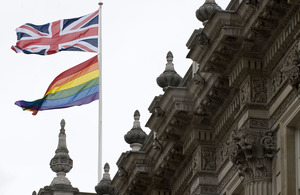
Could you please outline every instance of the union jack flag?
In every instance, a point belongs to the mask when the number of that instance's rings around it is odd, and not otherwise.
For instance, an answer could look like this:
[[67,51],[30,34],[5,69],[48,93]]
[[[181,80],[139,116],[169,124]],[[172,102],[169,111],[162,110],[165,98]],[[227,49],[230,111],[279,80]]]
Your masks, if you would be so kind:
[[20,53],[31,54],[48,55],[56,53],[60,51],[73,51],[98,52],[98,11],[81,17],[69,19],[64,19],[42,25],[36,25],[29,23],[23,25],[16,29],[17,36],[17,40],[16,46],[11,47],[15,52]]

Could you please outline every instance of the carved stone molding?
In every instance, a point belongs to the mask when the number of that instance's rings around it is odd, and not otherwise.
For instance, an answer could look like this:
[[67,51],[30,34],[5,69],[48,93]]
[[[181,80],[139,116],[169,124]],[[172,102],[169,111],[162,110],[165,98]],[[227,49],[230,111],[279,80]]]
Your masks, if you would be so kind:
[[284,66],[281,70],[285,76],[288,80],[289,83],[294,87],[298,89],[299,88],[300,80],[300,42],[299,40],[291,54],[287,59],[289,63],[289,66]]
[[220,145],[218,151],[219,159],[221,165],[228,157],[228,143],[226,142],[221,144]]
[[154,131],[153,135],[153,139],[152,146],[153,148],[160,151],[161,152],[163,152],[163,147],[161,143],[158,139],[157,137],[157,133]]
[[118,172],[117,173],[119,177],[127,177],[128,175],[126,171],[123,167],[119,166],[121,167],[118,167]]
[[269,93],[270,101],[272,101],[285,85],[289,83],[291,85],[295,87],[297,86],[298,74],[299,69],[296,64],[299,58],[297,57],[298,49],[298,44],[293,44],[291,48],[290,48],[274,70],[273,71],[270,77],[269,88],[270,88]]
[[258,119],[249,119],[247,123],[249,124],[247,124],[249,128],[253,128],[266,129],[269,127],[269,123],[268,120]]
[[193,164],[194,174],[196,174],[200,168],[201,162],[201,151],[199,146],[194,153],[193,156]]
[[241,105],[245,105],[248,101],[249,103],[250,97],[250,84],[248,80],[246,83],[244,83],[240,90],[240,103]]
[[290,104],[295,98],[298,94],[299,93],[295,90],[293,90],[280,105],[271,117],[270,122],[270,126],[273,126],[276,122],[286,110],[287,108]]
[[158,106],[154,108],[154,116],[158,117],[165,116],[165,112]]
[[209,44],[209,40],[206,35],[202,32],[202,29],[201,32],[196,35],[197,43],[197,44],[202,45],[208,45]]
[[275,144],[275,136],[273,131],[269,131],[260,129],[252,129],[243,127],[232,132],[228,145],[229,159],[236,165],[240,172],[240,175],[244,177],[245,181],[259,179],[267,179],[271,178],[272,170],[272,159],[274,155],[276,149]]
[[214,147],[202,147],[201,150],[201,170],[210,171],[215,171],[216,169],[216,148]]
[[203,88],[205,83],[205,79],[201,76],[200,72],[197,72],[195,73],[193,79],[194,77],[194,81],[196,85],[201,85],[201,88]]
[[283,82],[283,72],[282,70],[276,69],[273,73],[271,77],[271,95],[273,95],[279,88]]

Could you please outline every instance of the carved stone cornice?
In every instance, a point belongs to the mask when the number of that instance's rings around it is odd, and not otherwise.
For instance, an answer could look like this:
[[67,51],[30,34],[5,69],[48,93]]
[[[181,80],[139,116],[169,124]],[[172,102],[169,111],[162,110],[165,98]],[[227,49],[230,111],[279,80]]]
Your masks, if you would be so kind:
[[167,147],[166,146],[158,159],[157,159],[154,170],[155,171],[155,175],[166,179],[171,178],[176,172],[177,168],[180,164],[183,159],[182,148],[178,145],[173,143],[169,143]]
[[151,178],[149,173],[146,173],[138,172],[135,176],[130,183],[130,184],[127,189],[128,194],[129,193],[133,193],[139,195],[139,194],[143,195],[147,188],[151,183]]
[[189,49],[193,48],[197,46],[205,46],[209,44],[209,40],[205,34],[204,32],[203,34],[203,28],[199,28],[201,29],[194,30],[194,31],[190,38],[186,44],[186,45]]
[[184,130],[192,119],[194,114],[194,104],[190,93],[187,88],[168,88],[164,94],[160,98],[156,100],[155,104],[153,103],[150,110],[153,113],[146,125],[146,127],[150,127],[150,129],[156,132],[156,136],[159,141],[162,141],[166,139],[176,141],[178,141],[179,136],[181,136],[184,132]]
[[[231,31],[229,27],[223,29],[225,35],[224,36],[215,47],[213,50],[211,48],[211,53],[204,58],[200,63],[200,68],[201,72],[220,73],[224,73],[229,69],[231,61],[233,60],[235,55],[239,49],[241,44],[240,43],[240,39],[236,37],[235,32]],[[241,31],[238,30],[238,36],[241,36]]]
[[168,121],[164,124],[164,128],[161,129],[157,136],[158,139],[163,141],[171,141],[178,142],[183,134],[184,136],[185,131],[193,117],[193,113],[191,110],[190,112],[186,111],[178,111],[178,110],[170,116]]
[[247,37],[248,39],[264,41],[271,37],[272,31],[274,31],[277,27],[278,29],[278,23],[280,19],[282,19],[287,12],[288,7],[286,3],[282,2],[273,1],[270,1],[266,2],[262,2],[263,6],[260,13],[256,19],[251,26],[251,27],[248,32]]
[[153,169],[154,165],[154,163],[152,159],[148,159],[145,152],[141,152],[141,151],[136,152],[128,151],[130,152],[122,153],[122,154],[117,163],[118,168],[118,172],[115,176],[112,181],[112,185],[117,186],[116,192],[119,193],[124,193],[128,192],[138,194],[143,194],[143,192],[147,187],[149,183],[148,184],[149,179],[151,182],[151,173]]
[[[232,60],[232,58],[229,58],[229,54],[233,54],[233,52],[238,50],[239,45],[236,37],[241,36],[242,32],[242,28],[239,27],[240,20],[239,15],[231,12],[224,12],[220,11],[215,14],[213,18],[209,21],[210,25],[206,25],[204,29],[199,30],[199,35],[197,36],[193,33],[187,45],[190,51],[187,57],[192,59],[200,64],[200,68],[202,72],[224,72],[227,68],[228,62]],[[195,46],[191,48],[191,42],[198,42],[198,45],[194,44]],[[235,45],[238,47],[231,47]]]
[[[214,18],[211,19],[210,23],[214,23],[215,25],[207,25],[201,32],[210,36],[208,38],[211,42],[210,47],[206,49],[205,53],[199,50],[199,49],[189,53],[198,53],[198,55],[187,55],[200,64],[200,68],[202,72],[223,73],[229,70],[233,59],[238,55],[240,47],[241,51],[248,56],[254,57],[266,49],[268,45],[272,44],[271,36],[275,31],[279,31],[278,24],[284,17],[288,11],[289,6],[285,2],[269,1],[263,1],[259,2],[255,0],[246,2],[248,4],[254,5],[254,7],[260,6],[254,9],[253,6],[248,6],[250,8],[245,8],[247,5],[242,4],[239,9],[244,10],[243,13],[247,10],[251,12],[255,10],[256,14],[240,15],[237,16],[235,13],[226,13],[231,15],[231,21],[228,16],[226,18],[224,13],[217,13]],[[222,30],[219,31],[219,25],[216,25],[218,20],[222,14],[224,14],[223,18],[228,20],[222,24],[225,26],[221,26]],[[239,22],[239,24],[235,26],[235,22],[241,20],[238,16],[242,17],[245,21],[249,21],[246,23]],[[243,17],[253,17],[251,18],[243,18]],[[236,13],[240,13],[238,9]],[[240,28],[240,26],[244,26],[244,28]],[[240,43],[244,41],[244,45]],[[245,43],[251,43],[250,45]]]
[[197,101],[198,105],[196,109],[196,113],[201,116],[210,117],[214,116],[217,112],[224,102],[224,98],[227,97],[228,93],[229,93],[228,86],[228,79],[219,77],[214,79],[212,84],[209,89],[204,93],[206,94],[202,94],[202,98]]
[[237,129],[233,131],[228,142],[228,151],[230,160],[236,165],[240,172],[240,175],[244,177],[245,182],[258,179],[265,179],[269,180],[272,175],[272,160],[276,149],[275,142],[275,136],[273,131],[269,131],[260,129],[251,129],[243,127],[244,128]]
[[[299,8],[295,7],[293,7],[288,9],[289,12],[287,12],[287,8],[284,8],[285,12],[283,12],[284,14],[288,13],[288,14],[284,17],[281,14],[276,17],[284,18],[284,22],[281,22],[280,28],[284,30],[279,30],[278,35],[277,35],[272,38],[272,45],[269,46],[265,56],[264,63],[265,61],[265,69],[268,70],[272,70],[277,63],[281,60],[283,56],[295,40],[295,35],[298,33],[300,25],[300,12]],[[277,12],[281,12],[280,9],[277,9]]]
[[146,124],[145,126],[150,128],[151,130],[156,131],[157,131],[165,120],[165,112],[161,107],[160,102],[163,95],[158,95],[160,96],[155,96],[155,97],[151,103],[148,109],[151,114],[152,112],[152,114],[150,118]]

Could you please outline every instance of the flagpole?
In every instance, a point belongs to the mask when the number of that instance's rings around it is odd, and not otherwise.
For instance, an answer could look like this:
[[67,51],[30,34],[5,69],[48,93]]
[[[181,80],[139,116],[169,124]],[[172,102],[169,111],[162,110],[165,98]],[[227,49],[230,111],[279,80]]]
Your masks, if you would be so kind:
[[98,55],[99,75],[99,113],[98,136],[98,182],[100,182],[102,175],[102,93],[103,89],[102,84],[102,43],[102,7],[103,3],[100,0],[99,5],[99,22],[98,31]]

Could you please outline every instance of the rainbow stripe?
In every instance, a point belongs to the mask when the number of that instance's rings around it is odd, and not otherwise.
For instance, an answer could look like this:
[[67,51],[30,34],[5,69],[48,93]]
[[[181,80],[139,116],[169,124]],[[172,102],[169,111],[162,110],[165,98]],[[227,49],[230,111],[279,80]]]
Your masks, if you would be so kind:
[[28,110],[33,112],[33,115],[36,115],[38,111],[48,110],[53,109],[57,109],[83,105],[91,102],[95,100],[99,99],[99,78],[98,57],[96,56],[82,63],[63,72],[54,79],[48,88],[43,98],[30,102],[22,100],[14,102],[16,105],[21,107],[24,110]]

